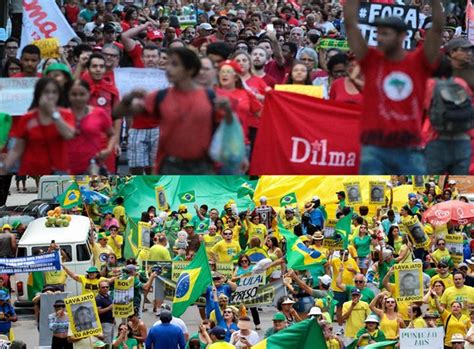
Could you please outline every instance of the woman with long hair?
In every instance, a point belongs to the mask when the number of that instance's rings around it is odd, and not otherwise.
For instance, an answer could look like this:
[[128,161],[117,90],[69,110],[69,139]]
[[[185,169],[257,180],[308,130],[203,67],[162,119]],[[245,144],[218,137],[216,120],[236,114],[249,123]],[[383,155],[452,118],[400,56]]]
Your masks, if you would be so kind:
[[22,69],[20,60],[16,58],[8,58],[3,66],[2,75],[3,78],[7,78],[11,77],[16,74],[20,73]]
[[387,243],[393,248],[395,256],[400,254],[400,249],[402,245],[402,238],[400,235],[399,227],[396,225],[391,225],[387,234],[387,239],[388,239]]
[[[360,71],[360,67],[357,62],[353,59],[349,59],[347,70],[347,75],[341,78],[337,78],[332,82],[329,94],[329,99],[342,102],[356,104],[361,105],[363,102],[363,97],[361,92],[364,86],[364,81],[361,75]],[[330,67],[334,70],[333,66]]]
[[353,243],[357,251],[357,255],[358,257],[357,262],[361,273],[365,275],[367,271],[369,263],[368,257],[370,254],[371,241],[371,237],[368,233],[368,226],[367,221],[363,220],[365,221],[360,225],[359,229],[359,233],[354,237]]
[[312,83],[309,69],[308,68],[304,63],[300,62],[295,62],[292,67],[287,80],[285,84],[304,85],[312,85]]
[[118,326],[118,336],[115,337],[112,344],[112,348],[117,349],[137,349],[138,347],[138,342],[136,338],[134,338],[132,329],[129,324],[123,323]]
[[138,344],[138,348],[143,348],[147,335],[147,328],[144,322],[144,321],[139,318],[138,309],[135,309],[134,314],[128,317],[128,325],[131,329],[132,335],[133,338],[137,340]]
[[74,117],[72,113],[59,107],[61,89],[56,80],[49,78],[41,78],[36,84],[32,103],[27,113],[21,117],[11,137],[15,139],[15,143],[4,162],[0,162],[0,174],[6,174],[19,159],[20,162],[19,175],[65,174],[69,172],[68,150],[69,146],[68,140],[74,138]]
[[413,250],[412,245],[408,238],[408,235],[404,235],[402,238],[402,242],[399,251],[397,258],[395,259],[397,263],[403,263],[412,262],[413,260]]
[[369,305],[371,310],[380,318],[380,328],[385,335],[387,340],[396,340],[399,336],[399,332],[400,328],[404,328],[405,324],[401,314],[398,311],[398,306],[396,300],[392,296],[387,297],[381,307],[376,306],[377,302],[385,296],[389,296],[387,291],[383,291],[376,296]]
[[[112,119],[102,108],[89,105],[90,93],[90,88],[88,83],[83,80],[75,80],[70,88],[68,98],[71,110],[74,114],[76,127],[75,132],[75,137],[69,142],[69,166],[72,174],[83,174],[88,172],[88,169],[92,161],[96,161],[97,164],[102,163],[113,153],[116,142]],[[102,147],[106,142],[107,148]]]

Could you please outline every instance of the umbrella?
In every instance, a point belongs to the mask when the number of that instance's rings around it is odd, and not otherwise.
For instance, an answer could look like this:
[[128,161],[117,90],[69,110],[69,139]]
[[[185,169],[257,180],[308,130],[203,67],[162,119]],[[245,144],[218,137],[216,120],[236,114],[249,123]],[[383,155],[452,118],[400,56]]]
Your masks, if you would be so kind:
[[86,204],[90,204],[94,202],[100,204],[106,204],[110,199],[109,197],[105,195],[98,192],[83,188],[82,186],[80,190],[83,200]]
[[455,225],[462,225],[469,224],[474,222],[474,205],[457,200],[450,200],[435,205],[428,209],[423,215],[424,220],[429,223],[435,226],[438,226],[449,222]]

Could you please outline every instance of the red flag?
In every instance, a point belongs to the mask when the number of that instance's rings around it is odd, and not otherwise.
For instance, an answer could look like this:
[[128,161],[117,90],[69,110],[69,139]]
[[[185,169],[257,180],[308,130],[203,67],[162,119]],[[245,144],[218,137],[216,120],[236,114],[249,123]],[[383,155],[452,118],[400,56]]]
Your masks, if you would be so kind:
[[272,174],[276,175],[305,174],[357,174],[359,165],[360,140],[360,132],[359,119],[361,110],[359,106],[324,100],[293,93],[271,91],[266,95],[260,128],[257,135],[250,168],[250,173],[254,175]]

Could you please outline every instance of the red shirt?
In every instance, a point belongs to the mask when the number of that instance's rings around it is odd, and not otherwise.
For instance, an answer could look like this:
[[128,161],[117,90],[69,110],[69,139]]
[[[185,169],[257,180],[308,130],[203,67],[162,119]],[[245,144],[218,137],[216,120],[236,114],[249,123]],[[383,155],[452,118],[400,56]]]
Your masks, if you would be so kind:
[[[11,78],[17,78],[32,77],[30,76],[26,76],[24,72],[19,72],[21,73],[17,73],[11,76]],[[43,76],[42,73],[38,73],[40,72],[36,73],[36,77],[39,78],[41,78]]]
[[345,78],[339,78],[332,83],[329,95],[329,99],[336,101],[347,103],[362,105],[363,103],[363,95],[359,92],[355,94],[351,94],[346,90],[345,83]]
[[[39,125],[38,110],[35,109],[20,117],[18,126],[11,136],[25,141],[25,148],[21,160],[19,175],[44,175],[56,173],[68,173],[68,141],[64,140],[58,131],[54,122],[48,125]],[[70,111],[65,109],[60,108],[59,111],[64,121],[69,125],[74,126],[74,117]]]
[[74,24],[77,23],[78,17],[80,10],[78,6],[73,6],[70,4],[66,4],[65,7],[66,17],[68,21],[70,24]]
[[384,147],[419,147],[422,141],[421,136],[421,129],[423,113],[423,104],[426,81],[431,75],[435,67],[429,63],[424,53],[422,46],[411,52],[406,52],[405,57],[399,61],[388,61],[382,52],[374,48],[369,48],[367,54],[359,63],[366,82],[362,93],[364,97],[363,110],[364,120],[361,124],[361,143]]
[[[75,175],[86,173],[91,159],[99,152],[104,149],[104,138],[107,142],[108,138],[107,133],[112,129],[112,121],[111,116],[106,113],[103,109],[94,107],[83,119],[76,123],[76,136],[68,142],[69,166],[71,173]],[[109,172],[115,170],[109,168]]]
[[142,53],[143,49],[140,44],[136,44],[134,48],[130,51],[128,53],[129,56],[132,61],[134,67],[139,68],[144,68],[144,65],[142,59]]
[[197,160],[207,158],[208,150],[212,137],[213,109],[206,90],[202,88],[190,91],[180,91],[170,86],[164,99],[159,106],[159,110],[156,110],[156,98],[157,92],[150,93],[146,99],[146,108],[148,112],[158,118],[160,123],[160,132],[159,145],[155,170],[157,171],[162,161],[168,156],[176,157],[181,159],[190,160]]
[[284,66],[280,67],[275,60],[272,59],[266,64],[264,69],[267,74],[275,80],[276,84],[280,84],[284,83],[285,79],[285,76],[290,73],[291,69],[291,65],[287,63],[284,64]]
[[132,120],[131,128],[136,129],[150,129],[155,128],[159,126],[159,119],[150,115],[147,113],[142,113],[134,116]]
[[89,72],[86,72],[81,75],[81,78],[88,82],[91,89],[90,94],[90,98],[89,103],[93,106],[102,108],[106,111],[108,115],[112,115],[112,108],[120,101],[119,93],[114,83],[110,82],[110,76],[104,75],[104,78],[100,81],[94,81],[90,76]]

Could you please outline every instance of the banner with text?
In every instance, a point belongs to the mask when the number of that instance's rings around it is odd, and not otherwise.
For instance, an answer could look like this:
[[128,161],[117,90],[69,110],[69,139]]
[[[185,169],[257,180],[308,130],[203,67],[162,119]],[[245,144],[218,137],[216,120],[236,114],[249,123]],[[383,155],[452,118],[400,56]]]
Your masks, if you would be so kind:
[[419,27],[419,12],[418,7],[414,6],[395,5],[376,3],[361,3],[358,14],[359,16],[359,27],[369,46],[377,46],[377,42],[376,38],[377,34],[377,28],[372,25],[376,19],[394,16],[402,18],[407,25],[408,29],[404,44],[404,49],[413,49],[416,47],[415,34]]
[[59,270],[61,269],[59,254],[60,253],[54,252],[36,256],[31,256],[15,258],[0,258],[0,274],[7,273],[29,273],[31,272]]
[[259,286],[264,283],[265,278],[264,274],[250,274],[243,276],[237,280],[237,287],[235,291],[231,295],[231,303],[236,304],[244,303],[249,300],[256,297],[258,290]]
[[360,143],[360,128],[359,123],[361,110],[358,106],[310,97],[294,93],[271,91],[266,96],[261,119],[261,124],[256,140],[250,167],[250,174],[266,174],[270,173],[274,175],[307,174],[358,174]]
[[400,348],[407,349],[444,349],[444,327],[436,327],[434,328],[414,328],[400,329]]
[[64,299],[69,319],[69,325],[75,338],[79,339],[98,335],[102,334],[102,328],[99,317],[94,294],[92,293]]
[[27,112],[33,99],[33,94],[35,85],[38,79],[36,78],[0,78],[0,112],[9,114],[13,116],[23,115]]
[[445,237],[446,245],[446,249],[448,250],[452,260],[456,268],[458,264],[463,262],[463,251],[464,253],[463,244],[463,236],[460,234],[446,234]]
[[167,88],[169,84],[164,70],[152,68],[116,68],[114,70],[115,82],[121,98],[122,97],[136,89],[144,90],[148,92]]
[[114,292],[113,315],[116,318],[127,318],[134,313],[133,303],[134,293],[134,278],[130,277],[129,279],[125,280],[114,280]]
[[394,267],[396,295],[396,302],[415,302],[423,300],[423,282],[422,263],[407,263],[395,264]]

